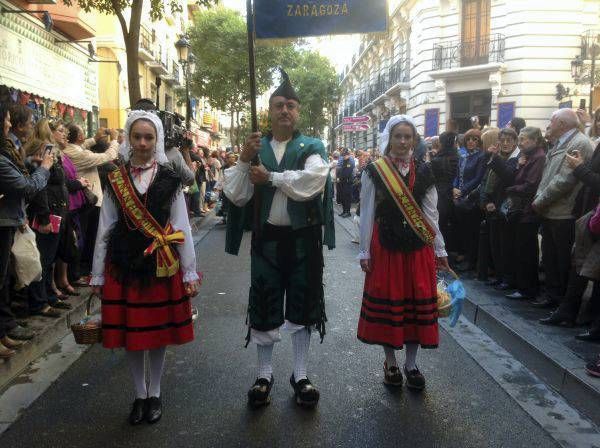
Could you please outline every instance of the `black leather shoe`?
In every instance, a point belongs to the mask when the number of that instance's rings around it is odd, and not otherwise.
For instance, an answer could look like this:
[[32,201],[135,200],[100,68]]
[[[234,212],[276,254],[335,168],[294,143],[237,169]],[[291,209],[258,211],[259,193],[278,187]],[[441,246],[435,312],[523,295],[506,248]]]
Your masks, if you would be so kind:
[[578,340],[589,342],[600,342],[600,332],[587,331],[574,337]]
[[248,392],[248,402],[249,406],[255,409],[260,407],[269,405],[271,400],[270,396],[270,392],[274,383],[274,379],[272,375],[270,381],[264,378],[257,378],[255,382]]
[[161,401],[159,397],[151,397],[147,399],[147,408],[145,416],[147,423],[153,424],[157,422],[161,419],[162,415],[162,406]]
[[532,302],[531,303],[532,306],[537,308],[546,309],[553,308],[557,306],[558,304],[554,301],[550,299],[546,298],[543,298],[536,301]]
[[147,405],[147,400],[138,398],[133,402],[132,409],[129,416],[129,423],[132,425],[137,425],[143,422],[146,411]]
[[406,386],[410,389],[419,391],[424,389],[426,384],[425,378],[416,366],[415,369],[408,371],[405,366],[403,369],[406,377]]
[[295,394],[296,403],[300,406],[308,408],[314,408],[318,403],[320,396],[318,389],[316,389],[308,379],[302,379],[296,382],[293,373],[290,379],[290,383],[294,390]]
[[575,327],[575,319],[562,313],[558,310],[557,310],[545,318],[540,319],[539,322],[544,325],[554,326]]

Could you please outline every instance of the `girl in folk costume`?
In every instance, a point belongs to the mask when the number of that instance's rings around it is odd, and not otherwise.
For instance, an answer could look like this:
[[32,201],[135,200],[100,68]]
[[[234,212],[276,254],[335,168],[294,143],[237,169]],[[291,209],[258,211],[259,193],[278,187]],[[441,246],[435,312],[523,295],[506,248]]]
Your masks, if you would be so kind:
[[385,354],[384,371],[384,383],[395,386],[402,386],[403,377],[396,360],[395,351],[406,347],[405,373],[408,388],[420,390],[425,387],[425,379],[417,367],[416,358],[419,345],[424,348],[437,348],[439,339],[437,319],[436,264],[442,269],[449,269],[443,238],[438,227],[437,194],[429,163],[421,163],[413,158],[413,150],[419,139],[413,120],[404,114],[390,118],[382,137],[382,158],[368,165],[362,175],[360,230],[360,265],[366,274],[361,312],[358,327],[358,338],[365,343],[383,346]]
[[[107,348],[124,347],[135,385],[136,395],[129,418],[130,424],[137,424],[145,420],[149,423],[156,423],[161,417],[160,384],[164,363],[166,346],[187,343],[193,339],[192,313],[190,299],[197,294],[198,279],[193,241],[184,198],[181,189],[181,180],[168,163],[164,148],[164,132],[160,119],[154,113],[136,110],[129,114],[125,129],[125,140],[120,149],[120,167],[109,174],[109,185],[102,205],[94,256],[91,284],[95,292],[102,295],[102,315],[103,345]],[[147,351],[149,362],[149,381],[147,386],[144,359]]]

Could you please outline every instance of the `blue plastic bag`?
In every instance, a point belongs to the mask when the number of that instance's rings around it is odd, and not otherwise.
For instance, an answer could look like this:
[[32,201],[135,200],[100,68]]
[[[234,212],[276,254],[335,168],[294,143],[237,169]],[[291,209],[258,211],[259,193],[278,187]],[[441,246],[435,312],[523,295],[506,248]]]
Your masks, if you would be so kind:
[[446,291],[450,294],[451,298],[451,309],[449,317],[450,321],[450,327],[454,327],[456,324],[462,312],[463,304],[466,297],[466,291],[463,284],[459,279],[455,279],[447,286]]

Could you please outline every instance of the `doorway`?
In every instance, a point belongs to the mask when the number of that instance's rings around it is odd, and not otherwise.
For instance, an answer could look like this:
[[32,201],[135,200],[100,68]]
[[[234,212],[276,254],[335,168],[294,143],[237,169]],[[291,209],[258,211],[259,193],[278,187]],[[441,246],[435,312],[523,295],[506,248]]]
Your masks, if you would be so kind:
[[490,123],[491,105],[492,98],[491,94],[491,90],[484,90],[480,91],[465,92],[450,94],[451,112],[451,118],[455,120],[457,124],[459,133],[463,133],[471,128],[470,118],[474,116],[478,116],[480,125],[484,126]]

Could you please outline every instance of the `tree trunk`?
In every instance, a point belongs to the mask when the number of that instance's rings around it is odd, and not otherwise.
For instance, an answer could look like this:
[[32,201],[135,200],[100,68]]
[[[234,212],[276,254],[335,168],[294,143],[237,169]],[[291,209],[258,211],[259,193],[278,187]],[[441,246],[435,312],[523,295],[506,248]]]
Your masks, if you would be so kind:
[[142,96],[139,79],[138,61],[139,43],[140,29],[143,0],[133,0],[131,7],[131,15],[128,32],[122,25],[127,56],[127,69],[129,93],[130,102],[132,107]]
[[233,107],[230,111],[230,140],[232,147],[235,145],[234,132],[234,112]]
[[235,144],[239,146],[240,134],[240,122],[239,117],[240,113],[239,111],[240,110],[236,111],[236,142]]

